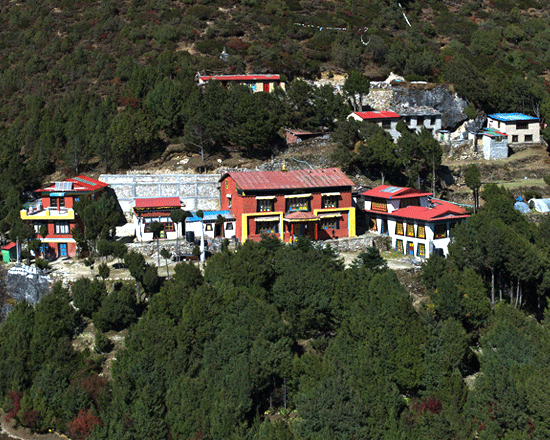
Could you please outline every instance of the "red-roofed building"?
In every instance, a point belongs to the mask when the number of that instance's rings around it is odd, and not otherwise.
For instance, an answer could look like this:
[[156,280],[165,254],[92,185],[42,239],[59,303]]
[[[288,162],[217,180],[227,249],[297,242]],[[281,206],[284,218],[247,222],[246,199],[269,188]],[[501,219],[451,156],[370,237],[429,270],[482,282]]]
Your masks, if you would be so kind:
[[170,217],[171,211],[175,209],[181,209],[182,205],[179,197],[161,197],[157,198],[136,198],[134,209],[134,223],[136,234],[136,238],[141,241],[149,241],[153,240],[153,234],[149,229],[149,225],[153,222],[158,222],[163,225],[163,229],[160,234],[160,239],[175,239],[181,235],[181,224],[174,224]]
[[292,242],[297,236],[307,236],[314,240],[356,236],[355,209],[352,205],[351,189],[354,184],[339,168],[317,169],[286,171],[244,172],[228,172],[221,177],[221,209],[230,211],[236,222],[235,236],[240,240],[260,240],[262,234],[271,234],[286,242]]
[[204,86],[210,81],[220,81],[225,87],[232,83],[244,85],[256,92],[272,92],[276,87],[280,87],[284,90],[286,85],[281,80],[280,75],[272,74],[254,74],[232,75],[201,75],[197,74],[196,78],[199,86]]
[[392,238],[392,246],[397,252],[426,259],[439,248],[447,256],[450,237],[450,230],[457,224],[468,218],[469,214],[465,209],[452,203],[430,198],[431,193],[423,192],[415,189],[382,185],[361,194],[365,200],[365,212],[367,216],[370,232],[388,235]]
[[[35,193],[40,196],[39,200],[31,203],[19,213],[23,220],[31,221],[38,237],[42,243],[41,253],[47,257],[60,257],[76,255],[76,242],[73,238],[71,231],[80,221],[73,208],[74,203],[86,197],[92,199],[98,198],[109,184],[82,175],[59,182],[55,182],[43,188],[36,190]],[[38,234],[43,225],[47,227],[48,233],[46,237],[42,237]]]
[[399,114],[391,111],[366,111],[364,112],[354,112],[349,115],[347,119],[354,119],[361,122],[364,121],[377,124],[390,134],[395,141],[400,137],[400,133],[397,130],[397,124],[401,118]]

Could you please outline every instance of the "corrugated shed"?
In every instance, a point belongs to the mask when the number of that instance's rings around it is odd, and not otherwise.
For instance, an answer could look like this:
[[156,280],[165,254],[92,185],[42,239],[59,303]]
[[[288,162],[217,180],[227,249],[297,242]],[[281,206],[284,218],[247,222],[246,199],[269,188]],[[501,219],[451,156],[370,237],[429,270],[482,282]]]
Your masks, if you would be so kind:
[[177,208],[181,207],[181,202],[179,197],[162,197],[158,198],[135,198],[135,209],[160,208],[166,208],[170,207]]
[[275,190],[279,189],[284,190],[341,187],[350,187],[355,184],[338,168],[329,168],[325,169],[316,169],[284,171],[244,172],[232,172],[224,174],[220,180],[221,182],[229,175],[233,178],[240,189],[245,191],[250,190]]

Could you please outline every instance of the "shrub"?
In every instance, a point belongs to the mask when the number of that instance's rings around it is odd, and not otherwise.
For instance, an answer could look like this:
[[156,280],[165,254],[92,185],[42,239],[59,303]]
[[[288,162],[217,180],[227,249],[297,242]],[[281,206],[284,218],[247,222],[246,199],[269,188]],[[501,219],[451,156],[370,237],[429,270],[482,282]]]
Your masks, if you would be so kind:
[[95,426],[102,425],[101,419],[96,415],[88,408],[81,409],[79,412],[69,424],[69,430],[71,438],[78,440],[82,440],[88,437]]
[[49,268],[49,262],[41,258],[36,258],[35,261],[36,267],[42,270],[45,270]]

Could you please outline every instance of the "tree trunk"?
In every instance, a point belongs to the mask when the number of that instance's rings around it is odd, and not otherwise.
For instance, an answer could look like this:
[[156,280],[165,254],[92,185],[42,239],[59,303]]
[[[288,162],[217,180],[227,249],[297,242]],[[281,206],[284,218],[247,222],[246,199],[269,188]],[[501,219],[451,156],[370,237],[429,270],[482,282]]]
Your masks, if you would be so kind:
[[385,176],[384,172],[381,171],[380,173],[381,175],[381,184],[384,185],[385,181]]
[[495,271],[493,267],[491,269],[492,279],[491,298],[491,304],[493,309],[494,309],[495,301]]

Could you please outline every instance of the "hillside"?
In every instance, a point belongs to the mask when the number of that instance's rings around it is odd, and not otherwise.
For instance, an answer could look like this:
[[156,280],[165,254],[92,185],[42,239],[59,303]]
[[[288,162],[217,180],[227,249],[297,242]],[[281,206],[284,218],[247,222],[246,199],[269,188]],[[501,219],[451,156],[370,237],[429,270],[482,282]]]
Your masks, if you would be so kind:
[[[181,1],[79,1],[54,0],[47,2],[4,2],[0,7],[3,22],[0,35],[0,195],[5,202],[13,190],[20,197],[56,172],[64,176],[77,173],[122,170],[162,159],[169,144],[182,145],[186,151],[195,153],[199,144],[216,160],[239,152],[247,159],[268,159],[281,149],[280,127],[288,126],[334,130],[347,111],[341,98],[328,89],[310,90],[294,79],[360,72],[370,79],[384,78],[391,70],[408,78],[448,83],[470,103],[469,115],[496,111],[521,111],[549,119],[550,101],[546,79],[550,44],[549,20],[543,3],[534,0],[512,1],[405,1],[401,3],[386,0],[322,1],[276,0],[266,5],[256,0]],[[194,78],[196,73],[281,73],[287,80],[287,93],[251,96],[243,90],[198,92]],[[223,62],[219,57],[225,47],[228,56]]]

